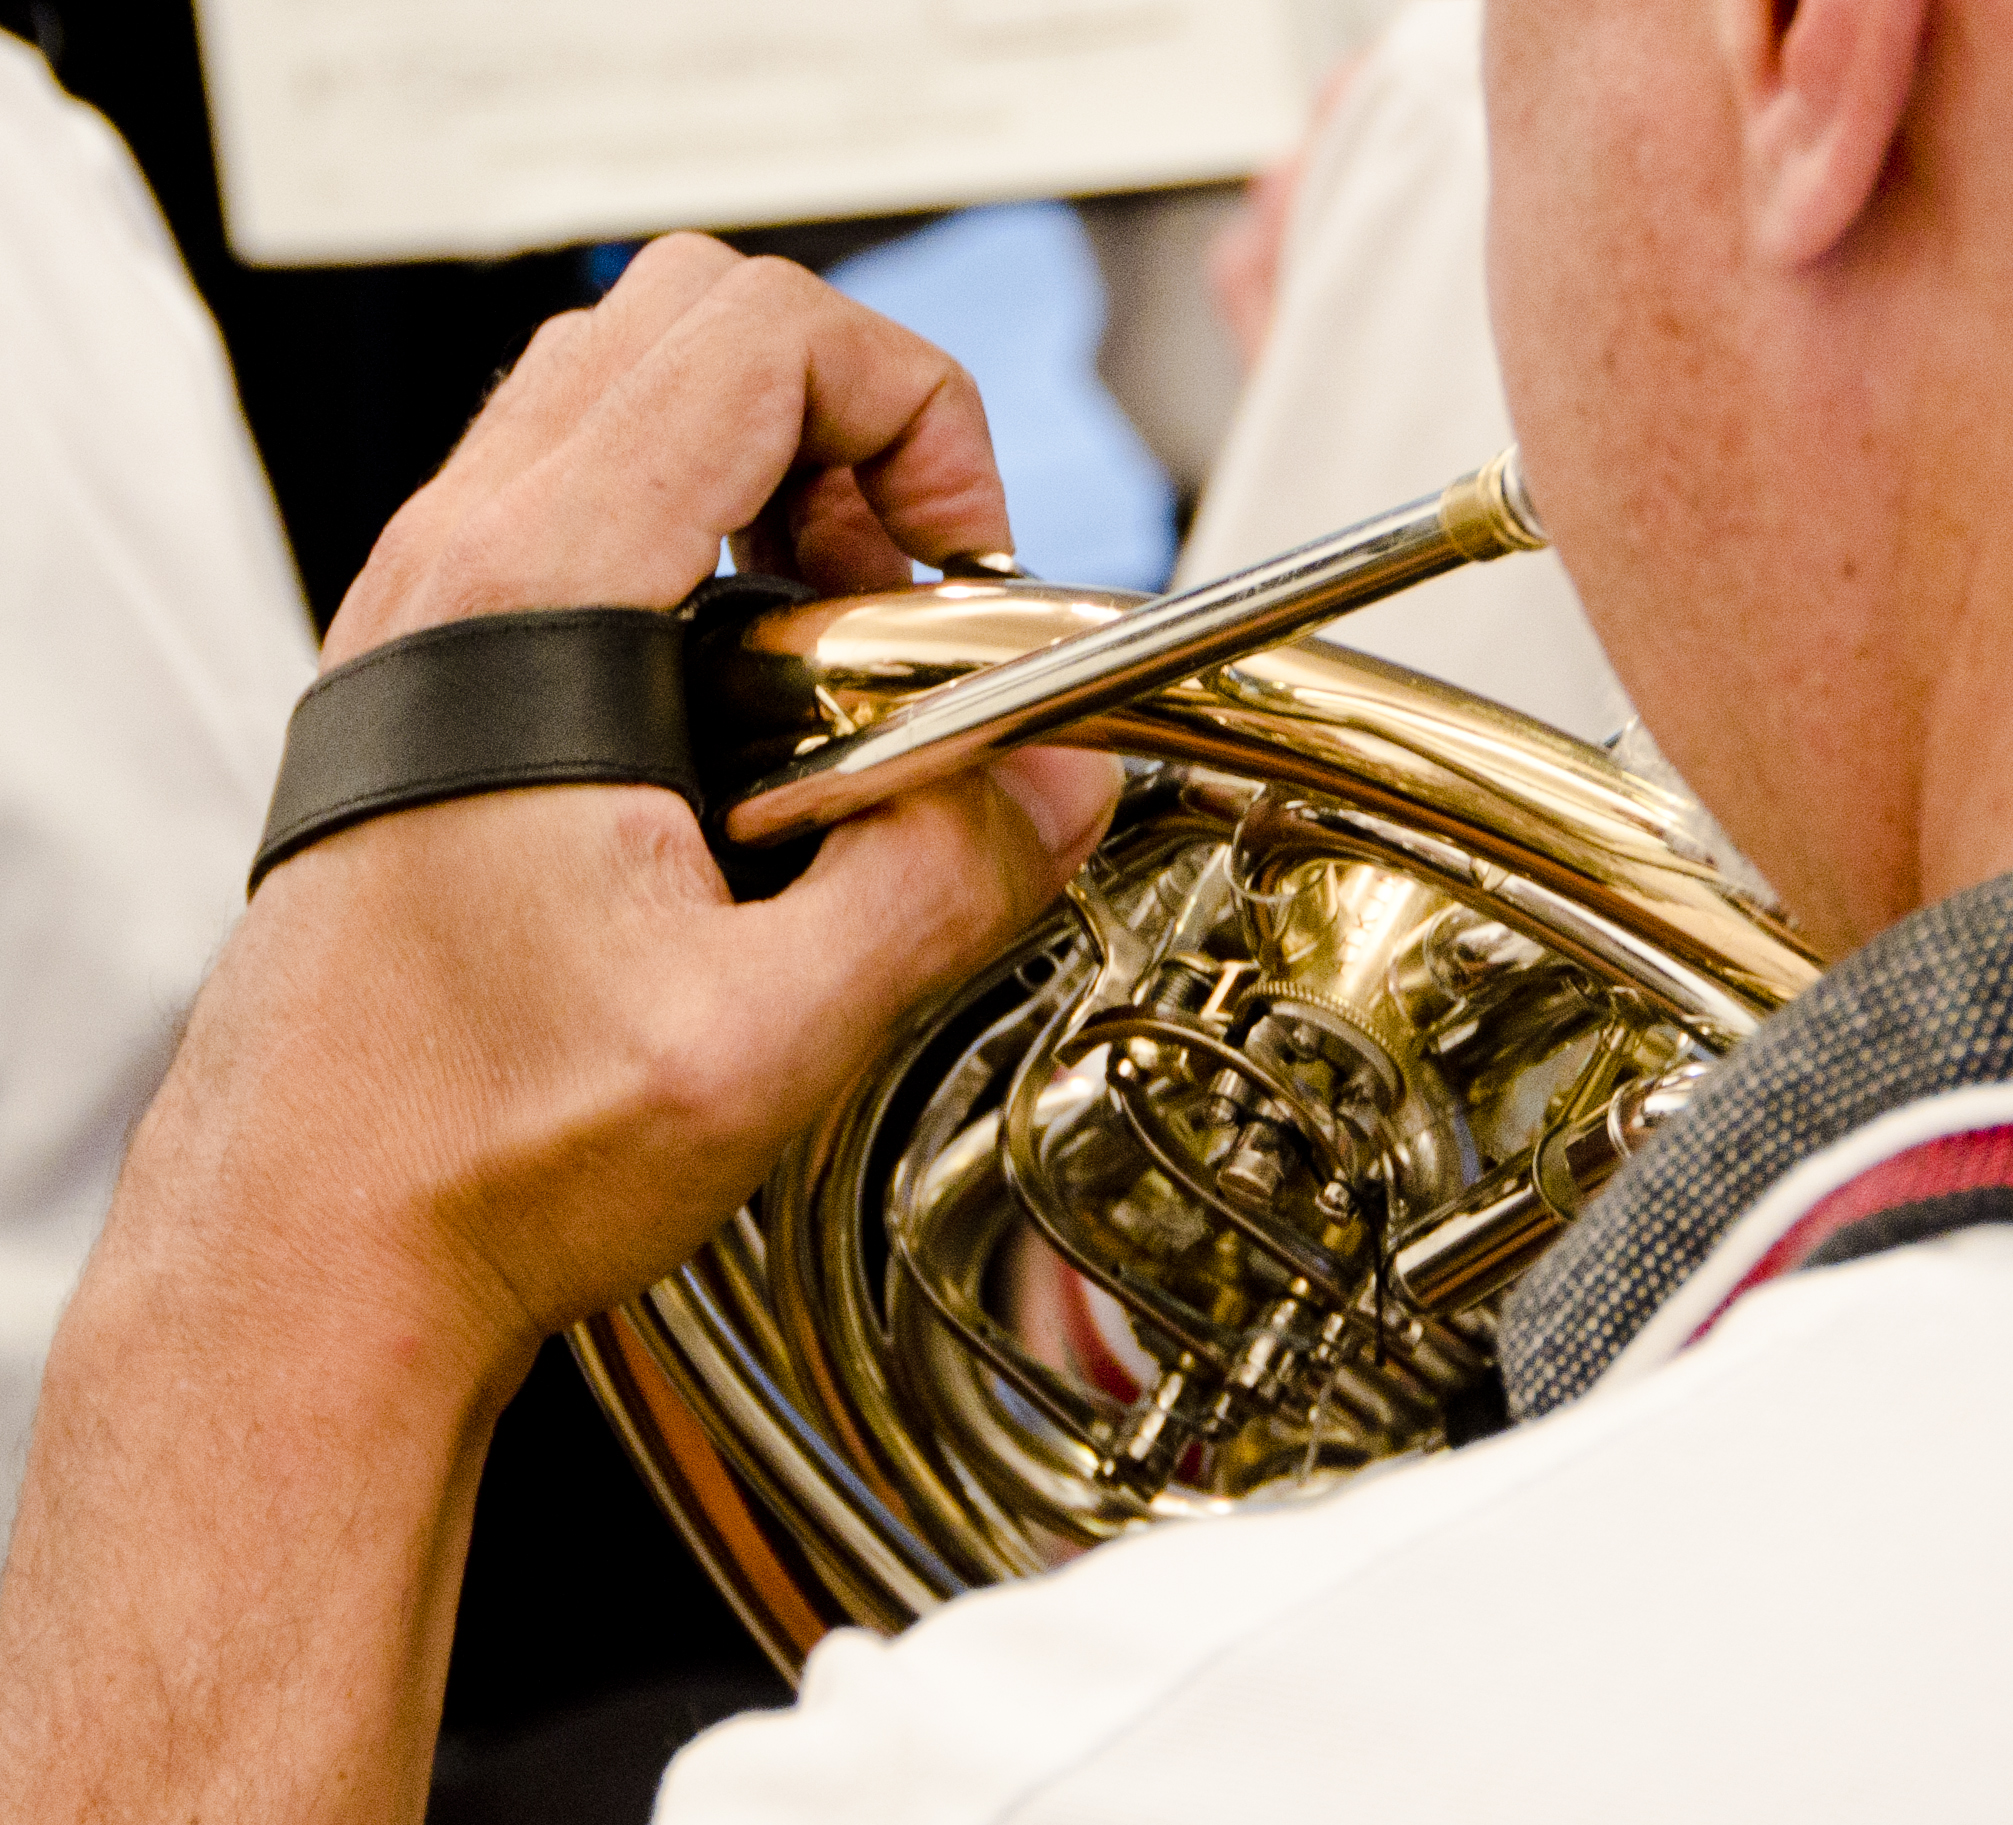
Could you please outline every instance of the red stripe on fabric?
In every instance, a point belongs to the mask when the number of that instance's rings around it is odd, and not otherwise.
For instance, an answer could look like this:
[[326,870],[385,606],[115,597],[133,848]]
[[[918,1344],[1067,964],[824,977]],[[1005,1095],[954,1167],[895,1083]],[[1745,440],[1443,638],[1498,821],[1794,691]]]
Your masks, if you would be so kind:
[[1711,1331],[1735,1302],[1756,1287],[1793,1270],[1830,1237],[1850,1225],[1900,1205],[1986,1186],[2013,1186],[2013,1124],[1944,1136],[1918,1145],[1872,1167],[1820,1199],[1784,1232],[1688,1338],[1686,1348]]
[[1073,1268],[1061,1266],[1055,1283],[1064,1336],[1080,1373],[1098,1389],[1126,1405],[1137,1399],[1141,1391],[1137,1381],[1106,1343],[1088,1300],[1084,1278]]

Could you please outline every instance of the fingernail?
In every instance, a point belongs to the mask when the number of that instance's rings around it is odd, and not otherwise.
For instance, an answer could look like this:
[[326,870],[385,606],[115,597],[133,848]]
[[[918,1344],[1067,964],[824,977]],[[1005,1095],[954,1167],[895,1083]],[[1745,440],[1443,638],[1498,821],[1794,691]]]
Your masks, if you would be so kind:
[[1025,813],[1048,853],[1063,856],[1083,846],[1092,831],[1108,816],[1124,777],[1122,765],[1115,756],[1091,751],[1048,747],[1022,748],[992,764],[990,775]]

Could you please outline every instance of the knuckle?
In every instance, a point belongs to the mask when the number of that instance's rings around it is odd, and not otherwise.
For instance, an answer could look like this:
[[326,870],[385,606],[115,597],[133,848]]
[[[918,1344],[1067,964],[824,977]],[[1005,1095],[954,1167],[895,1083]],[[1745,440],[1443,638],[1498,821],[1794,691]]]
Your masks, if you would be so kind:
[[744,263],[744,257],[714,238],[692,231],[678,231],[647,241],[631,259],[619,282],[633,290],[666,282],[683,283],[691,274],[730,270]]
[[960,362],[938,350],[944,368],[937,385],[940,396],[961,409],[983,413],[983,402],[981,390],[975,378]]
[[[689,991],[654,1002],[648,1014],[632,1020],[635,1048],[632,1073],[638,1103],[680,1137],[681,1150],[689,1159],[710,1159],[716,1167],[726,1163],[723,1156],[758,1138],[771,1102],[759,1089],[770,1032],[752,1031],[748,1005],[730,1005],[722,993]],[[735,978],[745,990],[751,986],[744,974],[723,963],[708,976]],[[739,1043],[721,1043],[724,1035]],[[765,1011],[757,1006],[755,1020]]]
[[421,549],[431,546],[438,538],[440,517],[435,501],[439,483],[434,482],[426,485],[406,501],[386,524],[374,543],[365,568],[402,570],[408,568]]
[[438,477],[415,493],[391,518],[374,543],[351,591],[400,593],[411,589],[428,569],[445,534],[445,524],[451,512]]
[[726,1058],[717,1046],[698,1042],[687,1010],[680,1008],[674,1016],[651,1024],[643,1066],[643,1101],[689,1133],[696,1125],[715,1123],[743,1089],[738,1080],[742,1067],[739,1061]]
[[551,362],[588,325],[589,313],[586,309],[573,309],[558,314],[542,322],[533,333],[513,372],[522,372],[538,364]]
[[589,311],[575,308],[547,319],[535,329],[515,363],[501,375],[485,402],[474,433],[479,434],[485,423],[494,423],[498,415],[507,413],[567,359],[567,353],[589,327]]
[[802,310],[825,304],[841,295],[802,266],[777,256],[765,255],[746,260],[728,281],[753,304],[783,310]]

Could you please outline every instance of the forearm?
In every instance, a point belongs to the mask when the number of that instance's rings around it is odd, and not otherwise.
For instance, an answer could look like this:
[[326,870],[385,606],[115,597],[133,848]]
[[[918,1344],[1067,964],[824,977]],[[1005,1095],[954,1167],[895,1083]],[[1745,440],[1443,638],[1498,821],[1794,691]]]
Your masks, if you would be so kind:
[[[286,1213],[183,1206],[218,1189],[186,1180],[157,1120],[136,1148],[109,1229],[52,1352],[0,1610],[0,1747],[11,1817],[29,1820],[384,1821],[422,1818],[463,1557],[483,1453],[507,1376],[480,1377],[451,1327],[419,1325],[389,1284],[379,1300],[336,1286],[328,1263],[214,1246],[225,1238],[281,1234]],[[211,1248],[171,1246],[175,1236],[201,1235]],[[334,1229],[345,1213],[323,1210],[319,1225]]]

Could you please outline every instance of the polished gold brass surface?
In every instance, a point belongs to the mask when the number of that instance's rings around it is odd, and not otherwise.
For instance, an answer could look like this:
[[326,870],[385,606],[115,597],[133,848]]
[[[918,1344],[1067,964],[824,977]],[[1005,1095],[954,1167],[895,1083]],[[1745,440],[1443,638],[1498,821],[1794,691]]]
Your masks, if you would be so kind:
[[[736,781],[718,815],[724,832],[734,843],[759,846],[806,835],[891,796],[955,774],[1029,741],[1042,740],[1189,676],[1232,664],[1450,569],[1544,546],[1545,534],[1525,489],[1520,454],[1515,446],[1440,492],[1232,574],[1132,605],[1132,611],[1030,648],[949,690],[910,697],[867,724],[834,725],[822,738],[808,739],[761,777]],[[956,581],[1013,572],[1000,554],[968,554],[947,560]]]
[[[1816,959],[1687,843],[1685,805],[1591,749],[1499,707],[1339,647],[1306,641],[1165,689],[1071,732],[1136,762],[1113,834],[1059,911],[996,963],[930,1008],[786,1157],[758,1204],[688,1268],[574,1339],[634,1456],[779,1664],[793,1668],[817,1630],[840,1617],[891,1630],[964,1588],[1039,1570],[1126,1529],[1324,1489],[1378,1458],[1458,1441],[1488,1405],[1495,1307],[1503,1291],[1723,1051],[1815,976]],[[1130,597],[970,578],[770,613],[713,656],[722,693],[785,688],[745,772],[885,717],[920,691],[1111,619]]]

